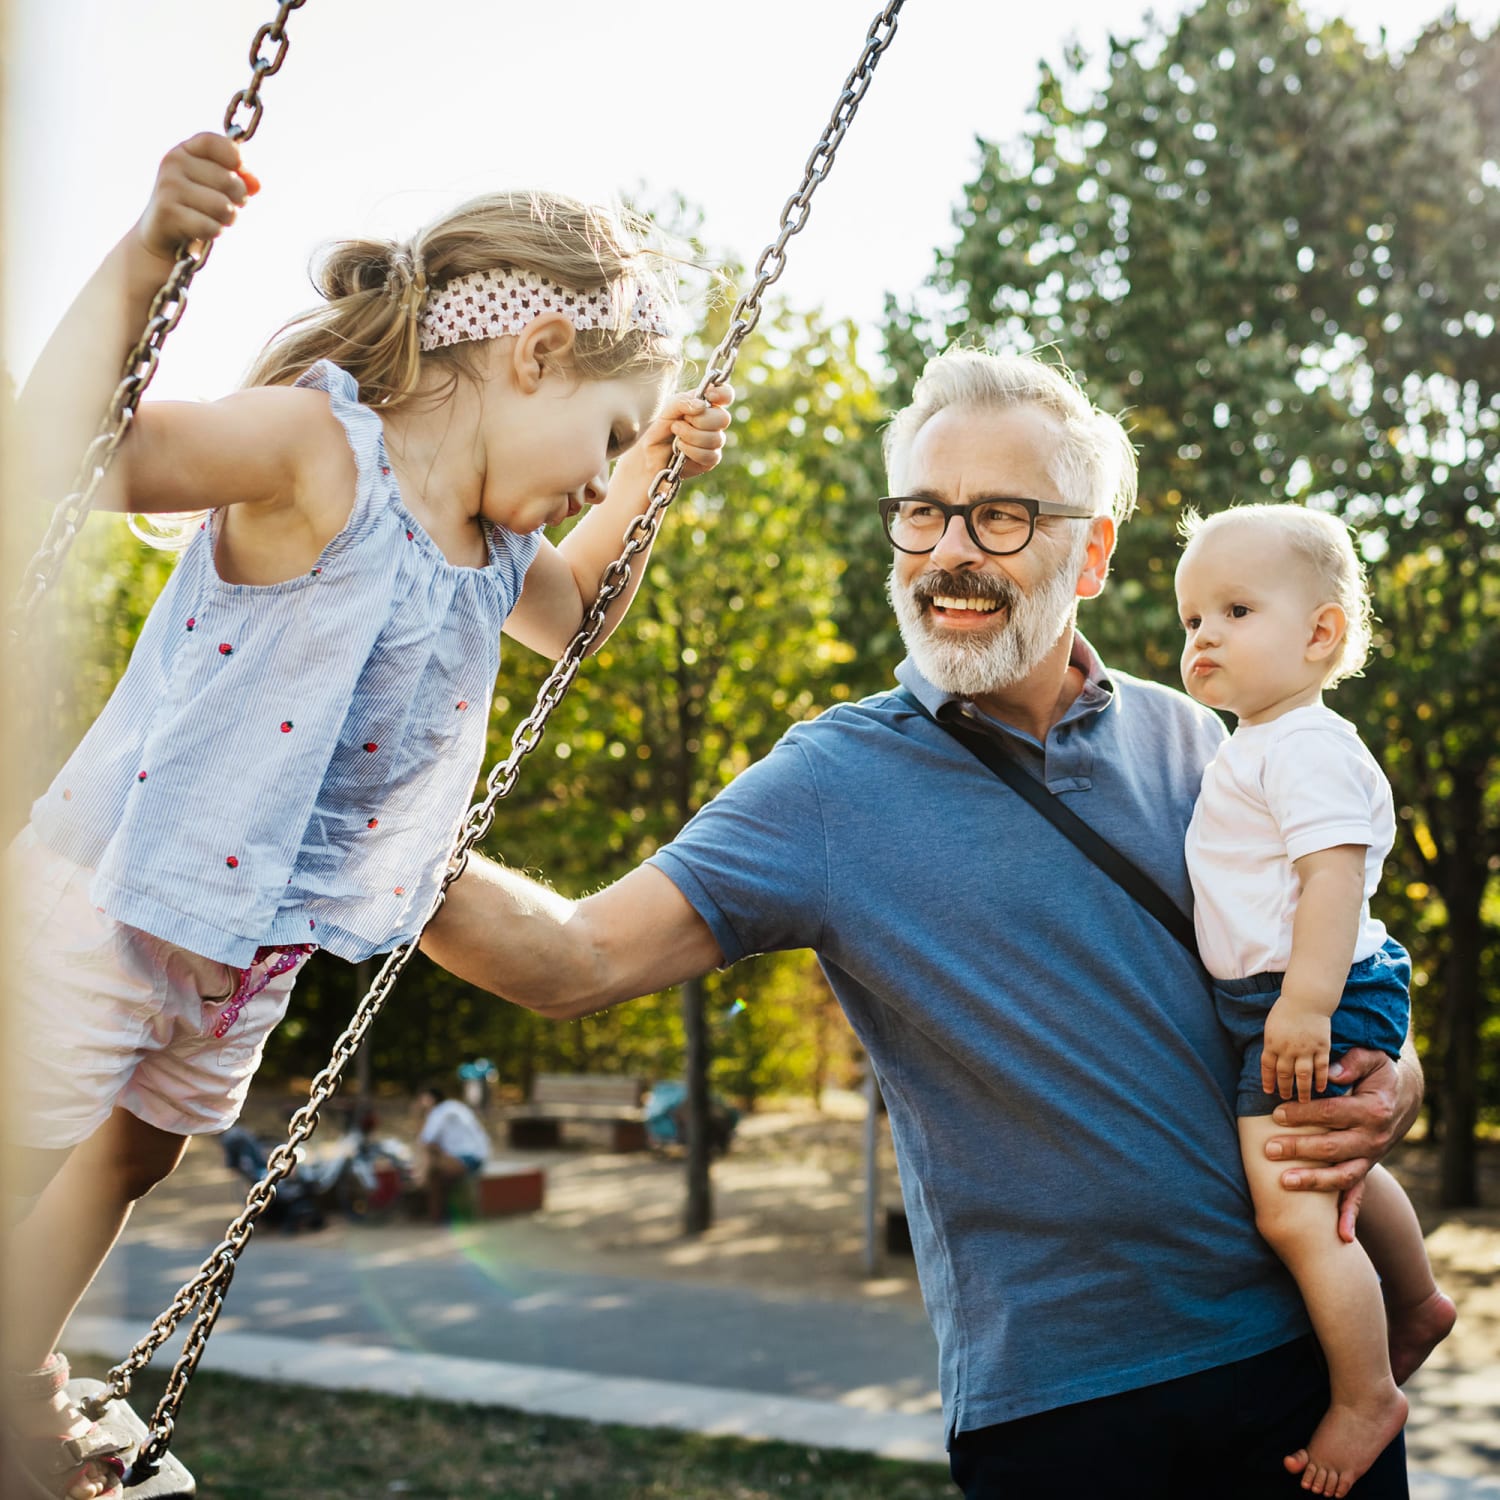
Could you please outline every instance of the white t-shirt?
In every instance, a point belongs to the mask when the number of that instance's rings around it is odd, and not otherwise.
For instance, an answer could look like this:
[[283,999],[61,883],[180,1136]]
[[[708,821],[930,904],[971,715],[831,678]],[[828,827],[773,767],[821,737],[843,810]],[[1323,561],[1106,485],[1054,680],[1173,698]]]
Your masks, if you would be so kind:
[[422,1143],[433,1145],[450,1156],[476,1158],[482,1161],[489,1155],[489,1140],[482,1124],[469,1106],[458,1100],[446,1099],[437,1103],[428,1114],[419,1136]]
[[1368,900],[1379,884],[1383,861],[1394,843],[1395,821],[1390,784],[1351,724],[1320,704],[1293,710],[1266,724],[1238,727],[1206,769],[1186,840],[1186,858],[1194,892],[1196,933],[1203,961],[1211,975],[1224,980],[1286,970],[1291,956],[1293,921],[1300,886],[1293,862],[1311,853],[1345,844],[1366,846],[1364,898],[1353,963],[1369,957],[1387,941],[1384,925],[1370,916]]

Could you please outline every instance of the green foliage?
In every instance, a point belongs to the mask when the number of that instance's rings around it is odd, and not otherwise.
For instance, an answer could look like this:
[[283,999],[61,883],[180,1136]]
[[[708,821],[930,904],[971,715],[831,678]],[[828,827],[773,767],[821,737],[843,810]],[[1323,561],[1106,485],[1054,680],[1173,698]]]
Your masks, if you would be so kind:
[[[1343,21],[1315,27],[1290,0],[1210,0],[1169,30],[1111,44],[1104,89],[1086,87],[1083,58],[1044,68],[1023,139],[982,148],[927,304],[892,308],[891,360],[908,376],[928,350],[965,334],[1010,347],[1054,344],[1106,408],[1129,411],[1141,461],[1141,511],[1124,533],[1111,589],[1084,617],[1088,632],[1119,665],[1174,682],[1180,640],[1171,588],[1181,507],[1212,511],[1238,500],[1286,499],[1334,511],[1358,527],[1382,624],[1368,677],[1343,687],[1333,705],[1359,724],[1393,781],[1404,829],[1382,901],[1391,926],[1413,945],[1424,981],[1419,1014],[1455,1132],[1473,1129],[1475,1045],[1491,1008],[1480,975],[1496,963],[1493,881],[1500,864],[1497,482],[1500,478],[1500,164],[1500,41],[1450,17],[1432,25],[1403,57],[1363,44]],[[1488,1106],[1500,1107],[1500,1065],[1491,1046],[1482,1069]]]

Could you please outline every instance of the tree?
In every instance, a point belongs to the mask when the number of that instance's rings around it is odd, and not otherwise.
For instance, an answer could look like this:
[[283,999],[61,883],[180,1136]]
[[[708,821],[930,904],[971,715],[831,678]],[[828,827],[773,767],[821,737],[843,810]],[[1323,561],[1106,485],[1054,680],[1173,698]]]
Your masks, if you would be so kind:
[[1500,343],[1494,336],[1500,293],[1500,38],[1448,17],[1427,29],[1404,56],[1362,44],[1343,21],[1314,26],[1291,0],[1210,0],[1169,29],[1110,44],[1107,82],[1094,89],[1086,58],[1072,51],[1059,71],[1043,65],[1035,106],[1019,141],[980,144],[980,164],[925,299],[891,310],[890,358],[908,376],[922,352],[965,333],[1015,347],[1054,344],[1107,407],[1129,410],[1141,456],[1141,515],[1124,533],[1114,586],[1090,612],[1090,628],[1120,664],[1174,682],[1179,636],[1170,588],[1182,505],[1213,511],[1238,499],[1287,498],[1336,512],[1358,528],[1382,624],[1368,677],[1342,688],[1334,705],[1357,722],[1391,775],[1403,830],[1379,908],[1415,952],[1418,1015],[1435,1081],[1433,1118],[1443,1133],[1442,1196],[1451,1205],[1476,1202],[1475,1130],[1483,1081],[1490,1107],[1500,1102],[1494,1047],[1481,1066],[1481,1039],[1494,1011],[1482,981],[1500,959],[1495,880],[1500,868],[1500,612],[1495,570],[1500,558]]

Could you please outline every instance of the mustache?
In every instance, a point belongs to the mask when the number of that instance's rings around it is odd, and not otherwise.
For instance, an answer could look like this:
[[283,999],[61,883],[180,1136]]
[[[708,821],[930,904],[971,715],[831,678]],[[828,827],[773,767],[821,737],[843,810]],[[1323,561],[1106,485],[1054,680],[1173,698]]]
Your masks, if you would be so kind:
[[964,599],[968,598],[994,600],[1009,609],[1019,601],[1021,594],[1019,587],[1010,579],[990,574],[957,573],[935,570],[922,575],[911,584],[910,593],[915,600],[929,603],[936,596]]

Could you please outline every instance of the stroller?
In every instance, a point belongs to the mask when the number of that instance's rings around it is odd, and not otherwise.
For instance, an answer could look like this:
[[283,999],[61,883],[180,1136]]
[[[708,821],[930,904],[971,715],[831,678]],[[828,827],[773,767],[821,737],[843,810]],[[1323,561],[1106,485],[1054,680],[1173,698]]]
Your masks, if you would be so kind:
[[[276,1194],[265,1210],[264,1219],[267,1224],[279,1227],[290,1233],[302,1228],[317,1230],[326,1226],[326,1213],[315,1191],[300,1174],[302,1165],[299,1161],[298,1168],[278,1185]],[[253,1186],[263,1178],[268,1164],[268,1153],[262,1143],[243,1126],[234,1125],[219,1138],[227,1167]]]
[[[374,1136],[375,1117],[368,1115],[352,1122],[346,1132],[324,1154],[299,1154],[294,1172],[280,1184],[276,1198],[267,1210],[268,1220],[294,1232],[299,1227],[322,1228],[330,1210],[355,1219],[377,1215],[397,1205],[410,1177],[408,1152],[401,1142]],[[221,1137],[227,1165],[252,1184],[264,1175],[268,1157],[260,1141],[238,1125]]]
[[[687,1088],[681,1081],[663,1081],[654,1085],[644,1101],[645,1127],[649,1146],[654,1150],[665,1150],[670,1147],[687,1145]],[[710,1097],[708,1130],[710,1155],[717,1156],[726,1155],[739,1120],[739,1111],[715,1095]]]

